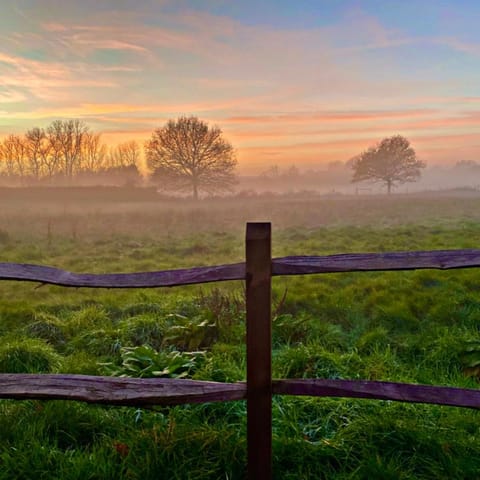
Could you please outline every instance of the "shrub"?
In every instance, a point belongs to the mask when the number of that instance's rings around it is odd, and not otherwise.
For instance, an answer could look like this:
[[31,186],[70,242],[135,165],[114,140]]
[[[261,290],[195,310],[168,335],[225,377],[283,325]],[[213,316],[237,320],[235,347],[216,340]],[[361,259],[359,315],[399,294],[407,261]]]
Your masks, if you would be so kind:
[[357,377],[363,368],[363,363],[356,353],[337,354],[329,352],[320,346],[312,344],[312,345],[302,345],[295,347],[287,347],[277,352],[273,360],[273,364],[275,375],[281,378],[330,378]]
[[201,368],[195,374],[195,379],[216,381],[221,382],[231,382],[240,381],[245,379],[246,367],[245,350],[244,346],[232,345],[221,343],[217,343],[212,347],[211,354],[208,362],[204,362]]
[[91,305],[73,313],[73,314],[66,324],[66,329],[69,334],[74,335],[79,332],[80,333],[100,327],[104,327],[111,324],[111,321],[106,310],[103,308],[95,305]]
[[161,348],[166,328],[166,324],[165,320],[152,314],[144,314],[123,320],[120,325],[125,345],[134,346],[148,345],[156,349],[160,349]]
[[35,315],[36,320],[25,328],[25,331],[28,336],[41,339],[58,349],[64,346],[66,339],[57,317],[41,312]]
[[213,320],[207,319],[200,315],[189,318],[176,314],[168,316],[176,323],[169,327],[165,334],[163,344],[175,346],[179,350],[191,351],[210,347],[218,338],[218,328],[216,324]]
[[115,355],[119,351],[121,344],[119,331],[114,329],[99,329],[95,330],[89,330],[76,336],[69,344],[68,351],[73,353],[78,350],[82,350],[96,356]]
[[294,316],[290,314],[282,314],[275,317],[273,323],[273,343],[279,345],[283,343],[292,344],[300,343],[306,339],[309,332],[309,324],[310,318],[305,314],[301,314]]
[[367,353],[371,353],[375,350],[379,348],[384,348],[388,345],[389,341],[388,331],[383,327],[378,327],[365,333],[358,339],[357,344],[358,351],[363,354]]
[[33,339],[26,339],[22,340],[14,340],[0,346],[0,371],[6,373],[46,373],[54,371],[58,368],[60,361],[60,357],[56,353],[51,346],[39,340]]
[[89,354],[83,351],[72,353],[72,354],[63,358],[61,364],[59,368],[59,373],[77,374],[90,375],[99,375],[101,369],[99,365],[97,360]]

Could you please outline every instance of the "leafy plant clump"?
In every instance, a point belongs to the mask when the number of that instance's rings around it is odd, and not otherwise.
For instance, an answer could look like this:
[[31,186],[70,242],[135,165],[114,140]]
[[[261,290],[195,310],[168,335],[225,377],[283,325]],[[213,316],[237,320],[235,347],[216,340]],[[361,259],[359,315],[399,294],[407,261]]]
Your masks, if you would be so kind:
[[123,347],[120,352],[121,358],[121,362],[119,366],[112,363],[103,363],[106,373],[114,376],[147,378],[151,377],[174,378],[180,378],[191,377],[195,372],[203,363],[206,357],[206,353],[202,351],[188,352],[180,352],[175,350],[159,352],[149,346],[145,345],[136,347]]

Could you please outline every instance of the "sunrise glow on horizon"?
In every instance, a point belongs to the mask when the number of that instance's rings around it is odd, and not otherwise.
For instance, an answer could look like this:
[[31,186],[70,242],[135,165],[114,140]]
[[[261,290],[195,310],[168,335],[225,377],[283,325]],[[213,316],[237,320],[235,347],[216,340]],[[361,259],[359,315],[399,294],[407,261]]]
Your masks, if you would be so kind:
[[448,164],[463,160],[480,161],[480,4],[475,1],[388,1],[370,0],[310,1],[266,0],[261,2],[216,0],[197,1],[61,0],[20,0],[1,3],[0,14],[0,138],[11,133],[22,133],[35,126],[45,127],[55,119],[79,118],[103,135],[104,142],[113,144],[133,139],[143,142],[169,119],[191,114],[220,127],[238,152],[240,172],[257,172],[271,165],[307,167],[318,166],[331,161],[345,161],[385,137],[398,134],[408,137],[421,159],[430,164]]

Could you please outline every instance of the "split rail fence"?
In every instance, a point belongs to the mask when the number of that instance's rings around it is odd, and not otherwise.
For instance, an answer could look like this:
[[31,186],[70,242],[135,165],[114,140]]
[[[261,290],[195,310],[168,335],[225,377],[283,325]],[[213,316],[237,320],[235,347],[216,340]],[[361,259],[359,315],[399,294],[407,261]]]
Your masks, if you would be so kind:
[[272,477],[272,394],[375,399],[436,404],[480,409],[480,390],[374,381],[317,379],[271,379],[271,276],[353,272],[428,269],[454,269],[480,267],[480,250],[452,250],[310,256],[271,258],[271,223],[247,223],[246,236],[246,263],[154,272],[123,274],[77,274],[45,266],[9,263],[0,263],[0,280],[30,281],[69,287],[112,288],[143,288],[166,287],[243,279],[246,283],[247,361],[246,382],[224,383],[176,379],[144,379],[67,375],[0,374],[0,399],[61,399],[103,404],[131,406],[172,405],[221,401],[247,400],[247,471],[249,480],[266,480]]

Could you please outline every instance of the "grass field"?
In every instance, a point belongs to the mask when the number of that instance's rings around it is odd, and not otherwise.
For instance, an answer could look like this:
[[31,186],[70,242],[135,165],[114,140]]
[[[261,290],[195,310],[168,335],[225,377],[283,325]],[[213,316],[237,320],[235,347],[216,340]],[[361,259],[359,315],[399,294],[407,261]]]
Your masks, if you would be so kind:
[[[0,200],[0,261],[45,264],[80,272],[129,272],[237,262],[243,260],[245,221],[273,221],[273,256],[480,247],[480,196],[455,192],[447,194],[381,197],[327,197],[303,195],[220,200],[141,202],[49,200],[32,202],[27,199]],[[480,270],[333,274],[274,278],[273,373],[276,378],[361,378],[477,388],[480,362]],[[0,282],[0,372],[54,372],[96,374],[163,375],[232,382],[245,379],[243,283],[239,282],[172,289],[132,290],[77,290],[15,282]],[[245,403],[235,402],[147,410],[93,406],[72,402],[0,401],[0,479],[168,479],[240,479],[245,477]],[[366,400],[276,397],[273,406],[274,479],[480,479],[480,416],[475,410]]]

